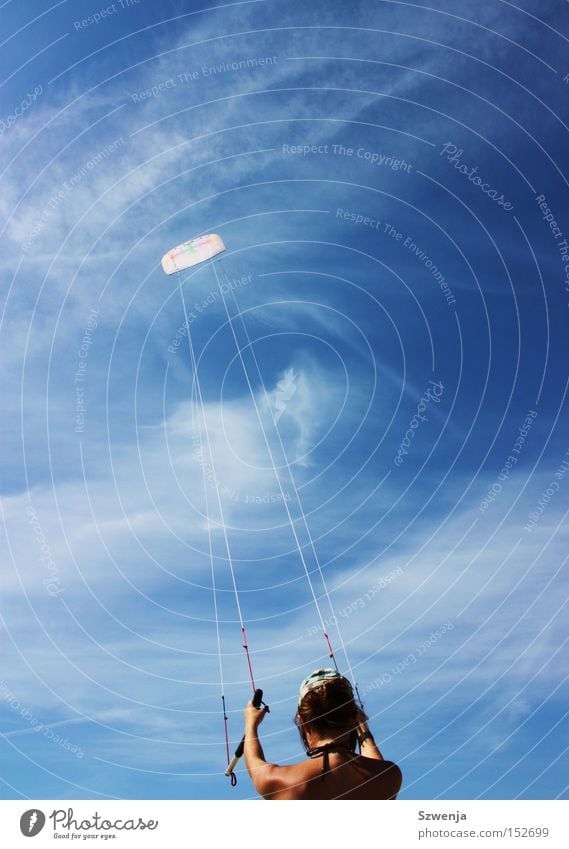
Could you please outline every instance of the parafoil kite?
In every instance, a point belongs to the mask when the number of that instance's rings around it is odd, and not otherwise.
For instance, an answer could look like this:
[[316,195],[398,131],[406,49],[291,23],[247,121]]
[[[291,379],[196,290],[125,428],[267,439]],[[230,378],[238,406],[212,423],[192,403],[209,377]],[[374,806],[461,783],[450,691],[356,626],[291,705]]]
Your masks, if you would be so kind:
[[225,251],[225,246],[221,238],[215,234],[208,234],[186,242],[173,248],[164,255],[161,262],[164,272],[168,275],[172,274],[198,264],[211,258]]

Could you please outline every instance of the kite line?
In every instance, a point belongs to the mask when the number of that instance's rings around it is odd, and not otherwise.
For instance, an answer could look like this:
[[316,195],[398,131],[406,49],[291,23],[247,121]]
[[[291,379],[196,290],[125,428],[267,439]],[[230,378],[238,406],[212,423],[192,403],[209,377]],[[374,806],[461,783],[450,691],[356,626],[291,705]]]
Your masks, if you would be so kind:
[[[180,245],[168,252],[162,259],[163,270],[168,274],[176,274],[184,317],[192,375],[192,422],[195,422],[195,406],[198,412],[198,429],[205,503],[205,516],[208,529],[208,550],[211,573],[223,720],[227,763],[226,775],[230,775],[232,786],[237,782],[233,769],[243,751],[243,741],[238,745],[234,758],[230,760],[228,721],[226,706],[214,550],[212,538],[211,514],[204,460],[204,447],[209,459],[223,539],[239,621],[249,676],[253,692],[253,703],[258,707],[262,703],[262,692],[256,688],[249,645],[239,595],[233,559],[221,500],[196,357],[183,290],[182,270],[213,258],[226,250],[223,242],[218,235],[206,235]],[[321,564],[301,500],[300,495],[264,382],[249,332],[224,266],[219,261],[233,304],[233,316],[229,309],[218,274],[216,262],[212,262],[215,279],[238,357],[260,427],[262,436],[278,486],[295,544],[304,572],[329,656],[338,672],[337,662],[304,552],[304,548],[297,533],[296,521],[289,508],[273,451],[265,427],[234,324],[238,320],[247,344],[271,419],[315,565],[339,641],[358,701],[362,705],[357,684]]]

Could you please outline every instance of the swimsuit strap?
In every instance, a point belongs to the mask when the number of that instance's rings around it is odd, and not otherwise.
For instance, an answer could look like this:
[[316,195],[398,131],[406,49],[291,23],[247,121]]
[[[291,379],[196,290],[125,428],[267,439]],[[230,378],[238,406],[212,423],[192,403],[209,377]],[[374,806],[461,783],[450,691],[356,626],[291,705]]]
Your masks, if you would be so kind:
[[330,743],[321,746],[307,749],[307,755],[311,758],[321,755],[323,756],[322,780],[325,780],[326,773],[329,771],[329,752],[342,751],[353,754],[352,750],[348,749],[348,747],[334,743]]

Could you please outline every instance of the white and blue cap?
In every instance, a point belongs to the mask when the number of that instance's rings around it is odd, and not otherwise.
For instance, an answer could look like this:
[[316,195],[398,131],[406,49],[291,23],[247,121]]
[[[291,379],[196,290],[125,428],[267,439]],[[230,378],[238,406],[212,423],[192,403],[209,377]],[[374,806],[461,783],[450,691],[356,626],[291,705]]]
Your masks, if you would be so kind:
[[313,672],[303,680],[300,687],[298,705],[300,705],[304,697],[308,691],[316,687],[329,680],[343,680],[351,688],[350,682],[335,669],[320,669]]

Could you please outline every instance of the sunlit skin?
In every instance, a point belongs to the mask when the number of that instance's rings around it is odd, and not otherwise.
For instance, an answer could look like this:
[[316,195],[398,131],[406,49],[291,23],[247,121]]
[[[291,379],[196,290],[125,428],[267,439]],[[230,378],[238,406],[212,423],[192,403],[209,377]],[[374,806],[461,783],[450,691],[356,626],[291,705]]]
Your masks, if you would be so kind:
[[[308,723],[301,723],[301,730],[310,748],[315,748],[331,742],[339,746],[345,745],[346,749],[329,753],[329,771],[322,777],[323,757],[310,758],[289,766],[280,766],[266,761],[257,731],[268,711],[256,709],[250,700],[244,710],[245,728],[245,740],[244,755],[247,768],[256,791],[266,799],[298,800],[341,799],[395,799],[401,787],[402,777],[399,767],[384,759],[373,738],[368,737],[363,741],[361,755],[348,751],[350,731],[335,737],[320,737]],[[362,717],[357,724],[358,737],[370,731],[366,722]]]

